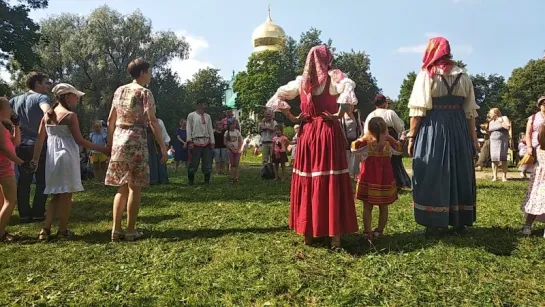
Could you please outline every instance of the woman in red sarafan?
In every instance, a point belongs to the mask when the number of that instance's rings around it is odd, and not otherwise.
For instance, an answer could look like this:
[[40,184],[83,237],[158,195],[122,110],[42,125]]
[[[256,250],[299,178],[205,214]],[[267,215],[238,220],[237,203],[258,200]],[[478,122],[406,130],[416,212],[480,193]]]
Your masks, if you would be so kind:
[[[363,201],[364,209],[363,215],[364,229],[369,241],[382,236],[388,219],[388,206],[396,201],[398,197],[396,182],[391,163],[391,155],[401,155],[403,149],[402,144],[389,135],[388,127],[385,121],[382,117],[374,117],[368,121],[368,130],[365,136],[358,139],[351,144],[351,151],[357,154],[364,160],[361,166],[357,187],[357,199]],[[378,227],[372,231],[372,213],[374,205],[379,207],[379,214]]]
[[[358,231],[352,185],[349,175],[345,151],[346,142],[338,119],[342,117],[346,110],[358,103],[354,93],[355,83],[338,70],[331,70],[333,55],[325,44],[311,49],[307,57],[303,75],[291,82],[279,88],[275,95],[270,99],[266,106],[287,116],[292,122],[302,122],[299,131],[291,187],[289,226],[296,232],[305,236],[305,243],[309,245],[314,237],[331,237],[331,247],[336,248],[340,247],[340,235]],[[292,114],[286,101],[294,98],[301,95],[301,114],[296,117]]]

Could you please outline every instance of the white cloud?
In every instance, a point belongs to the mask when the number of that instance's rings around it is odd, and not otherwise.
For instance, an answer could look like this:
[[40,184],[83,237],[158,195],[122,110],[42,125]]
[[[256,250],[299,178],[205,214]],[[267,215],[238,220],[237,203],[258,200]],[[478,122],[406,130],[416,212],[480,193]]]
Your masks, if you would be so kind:
[[[396,51],[396,53],[404,54],[409,53],[424,53],[426,49],[427,45],[425,44],[418,44],[420,45],[409,46],[405,46],[399,47]],[[456,55],[470,55],[473,51],[473,46],[469,44],[463,44],[459,45],[451,45],[452,53]],[[434,32],[429,32],[425,33],[426,38],[441,37],[445,37],[444,35]]]
[[183,82],[189,79],[200,69],[209,67],[213,68],[214,66],[210,63],[198,59],[201,52],[209,47],[207,40],[201,36],[195,36],[190,34],[184,30],[175,32],[180,36],[184,36],[186,41],[189,43],[191,49],[189,53],[188,59],[183,60],[179,58],[173,59],[170,63],[171,68],[178,73],[181,82]]

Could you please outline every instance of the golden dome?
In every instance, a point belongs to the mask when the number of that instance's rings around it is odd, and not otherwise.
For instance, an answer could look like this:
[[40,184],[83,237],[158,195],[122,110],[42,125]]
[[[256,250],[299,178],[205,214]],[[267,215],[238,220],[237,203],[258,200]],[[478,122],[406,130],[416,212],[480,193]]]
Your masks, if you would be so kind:
[[270,7],[268,11],[268,16],[265,22],[257,27],[253,32],[252,37],[252,41],[254,49],[254,52],[258,52],[268,50],[280,50],[283,46],[283,41],[285,37],[285,33],[283,29],[278,25],[273,22],[270,15]]

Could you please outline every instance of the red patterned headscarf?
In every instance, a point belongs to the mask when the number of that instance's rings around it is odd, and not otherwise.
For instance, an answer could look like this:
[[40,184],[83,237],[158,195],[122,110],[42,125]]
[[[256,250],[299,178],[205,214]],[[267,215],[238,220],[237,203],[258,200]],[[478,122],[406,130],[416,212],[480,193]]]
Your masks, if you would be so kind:
[[312,100],[312,92],[324,84],[328,77],[328,72],[331,67],[333,59],[333,55],[332,54],[326,45],[314,46],[310,51],[309,51],[303,73],[301,86],[307,96],[309,101]]
[[422,69],[426,70],[431,78],[436,72],[436,68],[438,67],[442,69],[444,73],[448,73],[454,67],[454,63],[451,59],[444,57],[451,54],[451,50],[449,42],[445,38],[441,37],[437,37],[435,38],[431,38],[428,43],[426,49],[423,59],[423,64]]

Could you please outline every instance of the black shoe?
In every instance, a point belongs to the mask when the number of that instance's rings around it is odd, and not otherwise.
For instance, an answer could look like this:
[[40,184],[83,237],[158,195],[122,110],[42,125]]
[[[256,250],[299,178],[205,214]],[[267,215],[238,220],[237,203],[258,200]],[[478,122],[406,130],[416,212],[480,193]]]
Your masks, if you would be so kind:
[[204,185],[208,187],[209,185],[210,187],[210,181],[211,175],[209,174],[205,174],[204,177]]
[[194,174],[188,174],[188,185],[190,186],[194,185]]

